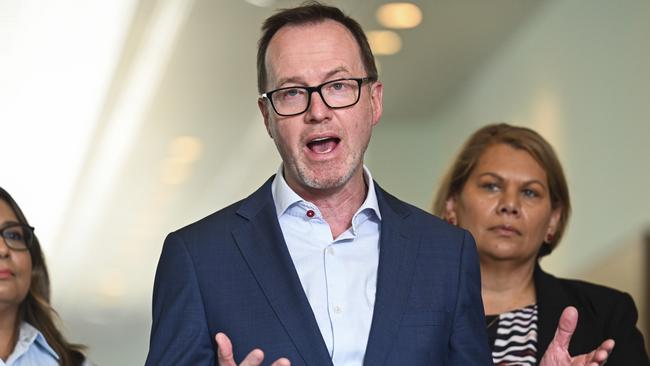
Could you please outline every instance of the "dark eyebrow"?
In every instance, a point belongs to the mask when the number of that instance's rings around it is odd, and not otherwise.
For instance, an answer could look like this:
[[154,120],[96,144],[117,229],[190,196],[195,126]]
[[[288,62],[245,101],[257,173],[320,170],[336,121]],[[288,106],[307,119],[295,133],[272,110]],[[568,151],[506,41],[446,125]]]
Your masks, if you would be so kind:
[[7,227],[12,226],[17,224],[22,225],[22,223],[16,221],[10,220],[6,221],[5,221],[1,223],[0,224],[0,229],[3,229]]
[[[504,178],[497,174],[492,172],[486,172],[479,175],[478,176],[479,178],[484,176],[488,176],[492,177],[496,179],[500,182],[504,181]],[[525,186],[533,184],[538,184],[545,188],[547,188],[545,184],[539,180],[537,179],[533,179],[524,182],[524,186]]]
[[490,172],[486,172],[478,175],[478,178],[485,176],[489,176],[494,178],[500,181],[501,181],[505,180],[499,175],[495,173]]
[[[307,85],[301,77],[292,76],[292,77],[283,78],[278,81],[277,87],[279,88],[288,83],[292,83],[300,85]],[[326,80],[337,74],[341,72],[348,72],[347,68],[340,66],[330,71],[325,74],[324,80]]]

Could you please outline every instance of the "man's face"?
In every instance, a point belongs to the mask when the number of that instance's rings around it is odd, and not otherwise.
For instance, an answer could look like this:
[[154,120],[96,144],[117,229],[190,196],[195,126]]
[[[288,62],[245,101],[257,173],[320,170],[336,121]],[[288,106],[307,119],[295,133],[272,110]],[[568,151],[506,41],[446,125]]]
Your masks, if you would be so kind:
[[[258,101],[268,133],[275,143],[283,161],[285,178],[290,186],[296,191],[334,190],[344,187],[351,179],[362,174],[363,156],[368,145],[372,129],[379,121],[382,111],[382,85],[378,81],[369,86],[365,83],[361,86],[359,102],[352,106],[340,109],[329,109],[317,93],[312,94],[310,105],[305,113],[295,116],[285,117],[277,115],[268,101],[262,99]],[[352,34],[338,22],[327,20],[320,23],[283,27],[272,38],[266,53],[266,65],[268,76],[267,91],[290,86],[316,86],[328,81],[344,78],[361,78],[367,76],[360,54],[360,49]]]

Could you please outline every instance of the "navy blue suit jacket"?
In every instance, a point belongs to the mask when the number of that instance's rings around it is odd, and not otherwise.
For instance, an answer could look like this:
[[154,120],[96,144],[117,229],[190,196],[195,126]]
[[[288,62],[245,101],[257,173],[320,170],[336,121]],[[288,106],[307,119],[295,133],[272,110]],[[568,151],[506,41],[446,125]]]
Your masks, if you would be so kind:
[[[233,342],[235,358],[239,363],[254,347],[265,351],[265,365],[286,356],[293,366],[310,365],[333,365],[283,238],[271,193],[271,178],[259,189],[247,198],[169,235],[165,242],[157,269],[153,298],[153,321],[147,365],[215,365],[216,353],[215,333],[224,332]],[[468,232],[451,226],[423,211],[398,200],[375,186],[382,217],[380,239],[380,252],[375,307],[363,365],[456,365],[460,366],[491,365],[481,297],[479,265],[474,241]]]

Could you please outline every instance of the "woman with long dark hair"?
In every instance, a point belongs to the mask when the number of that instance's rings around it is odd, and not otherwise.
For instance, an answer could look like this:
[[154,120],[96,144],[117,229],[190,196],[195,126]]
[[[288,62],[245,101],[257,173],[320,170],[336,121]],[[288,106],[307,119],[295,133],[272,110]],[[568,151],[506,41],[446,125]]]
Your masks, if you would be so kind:
[[9,194],[0,187],[0,359],[0,364],[17,366],[28,365],[46,366],[50,365],[77,366],[85,363],[85,357],[82,352],[84,346],[68,343],[56,325],[57,316],[50,304],[50,283],[44,256],[37,238],[19,206]]

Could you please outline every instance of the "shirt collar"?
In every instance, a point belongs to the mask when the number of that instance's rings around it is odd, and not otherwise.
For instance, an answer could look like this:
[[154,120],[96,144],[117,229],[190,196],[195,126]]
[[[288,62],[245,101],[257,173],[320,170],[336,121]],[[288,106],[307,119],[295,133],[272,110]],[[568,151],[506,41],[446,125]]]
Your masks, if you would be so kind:
[[16,359],[25,353],[34,345],[44,350],[59,361],[59,357],[54,350],[50,347],[42,333],[30,324],[26,322],[22,322],[19,331],[18,341],[12,353],[7,360],[7,365],[12,359]]
[[[303,199],[289,187],[283,176],[283,165],[281,164],[272,183],[272,187],[271,188],[277,216],[279,217],[284,214],[288,208],[297,203],[304,202],[308,202]],[[381,220],[381,215],[374,185],[371,174],[368,168],[364,165],[363,167],[364,177],[366,183],[368,187],[367,195],[363,203],[356,212],[354,216],[356,216],[360,213],[367,210],[374,212],[378,219]]]

